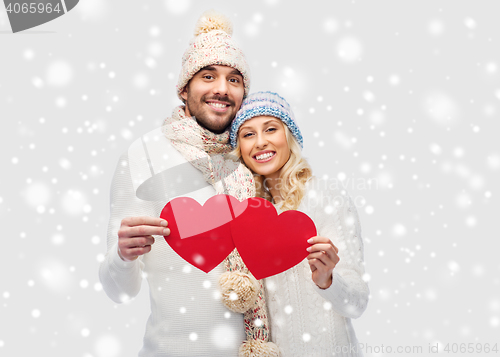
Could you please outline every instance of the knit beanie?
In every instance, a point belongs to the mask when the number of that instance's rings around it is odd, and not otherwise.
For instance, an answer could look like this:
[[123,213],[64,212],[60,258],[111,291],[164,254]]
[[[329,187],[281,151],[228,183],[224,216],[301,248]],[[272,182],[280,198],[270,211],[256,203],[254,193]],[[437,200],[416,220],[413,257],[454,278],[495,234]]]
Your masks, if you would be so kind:
[[238,131],[242,124],[248,120],[260,116],[271,116],[281,120],[288,128],[299,144],[302,149],[303,147],[303,138],[290,106],[287,101],[276,93],[268,91],[263,91],[250,94],[243,102],[232,123],[230,130],[230,142],[232,147],[235,148],[237,143]]
[[231,67],[237,69],[241,74],[243,78],[244,88],[244,98],[249,94],[250,83],[249,67],[242,51],[236,44],[231,36],[233,32],[231,21],[223,15],[213,10],[204,12],[196,24],[194,33],[195,37],[191,40],[189,45],[182,58],[182,67],[177,85],[177,93],[179,98],[184,102],[186,101],[181,97],[181,93],[192,77],[201,69],[207,66],[214,65],[222,65]]

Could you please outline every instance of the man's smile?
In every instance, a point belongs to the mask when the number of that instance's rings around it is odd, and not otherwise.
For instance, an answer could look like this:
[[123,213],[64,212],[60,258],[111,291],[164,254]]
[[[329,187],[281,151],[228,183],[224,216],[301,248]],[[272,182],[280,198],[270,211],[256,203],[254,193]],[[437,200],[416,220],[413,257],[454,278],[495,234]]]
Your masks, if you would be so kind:
[[223,112],[227,111],[230,106],[230,104],[226,102],[216,101],[208,100],[210,101],[206,101],[206,104],[216,111]]

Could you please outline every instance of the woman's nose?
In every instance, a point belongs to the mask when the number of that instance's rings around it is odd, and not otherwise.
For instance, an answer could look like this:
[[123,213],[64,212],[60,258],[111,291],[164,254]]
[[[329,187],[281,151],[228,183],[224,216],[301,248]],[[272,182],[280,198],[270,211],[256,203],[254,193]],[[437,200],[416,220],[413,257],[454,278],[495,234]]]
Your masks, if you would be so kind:
[[257,134],[256,146],[260,148],[260,147],[264,147],[267,146],[268,142],[268,141],[265,135],[261,134]]

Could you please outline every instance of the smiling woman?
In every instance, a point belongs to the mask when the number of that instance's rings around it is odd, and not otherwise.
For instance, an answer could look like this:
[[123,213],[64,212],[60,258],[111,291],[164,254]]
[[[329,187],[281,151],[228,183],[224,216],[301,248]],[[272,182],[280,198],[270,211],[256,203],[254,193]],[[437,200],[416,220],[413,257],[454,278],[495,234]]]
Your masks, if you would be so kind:
[[243,103],[241,108],[232,124],[230,133],[231,145],[236,148],[232,153],[237,157],[242,159],[246,166],[256,173],[256,185],[257,195],[275,203],[282,202],[281,209],[297,209],[304,194],[304,185],[312,178],[312,173],[308,163],[301,155],[301,149],[303,141],[302,135],[295,121],[293,113],[287,101],[275,93],[269,92],[257,92],[249,96]]
[[282,168],[288,160],[290,156],[290,150],[287,141],[284,124],[276,118],[268,116],[260,116],[251,119],[244,123],[240,129],[238,136],[242,158],[247,166],[253,171],[263,176],[267,179],[273,179],[278,178]]
[[[277,211],[298,210],[308,215],[315,223],[318,235],[310,238],[307,242],[311,244],[307,249],[309,255],[299,264],[284,272],[265,279],[270,320],[272,341],[277,345],[282,356],[331,356],[349,350],[344,356],[362,356],[350,319],[359,317],[366,308],[369,294],[368,286],[364,280],[363,251],[359,220],[353,202],[346,193],[332,188],[313,178],[311,168],[301,154],[302,136],[289,105],[281,96],[271,92],[259,92],[250,95],[245,99],[232,124],[230,133],[231,143],[234,148],[232,154],[242,161],[256,176],[256,194],[276,204]],[[275,235],[283,234],[276,228]],[[280,253],[276,252],[277,260]]]

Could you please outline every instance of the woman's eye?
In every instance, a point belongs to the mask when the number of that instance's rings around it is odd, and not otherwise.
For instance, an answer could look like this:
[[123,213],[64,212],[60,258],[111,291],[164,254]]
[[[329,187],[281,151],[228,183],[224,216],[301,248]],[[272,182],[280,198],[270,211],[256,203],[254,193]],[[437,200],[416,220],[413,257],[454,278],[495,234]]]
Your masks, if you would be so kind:
[[248,137],[252,135],[252,133],[247,133],[243,135],[243,139],[244,138]]
[[276,131],[277,129],[272,127],[270,128],[268,128],[267,131]]

